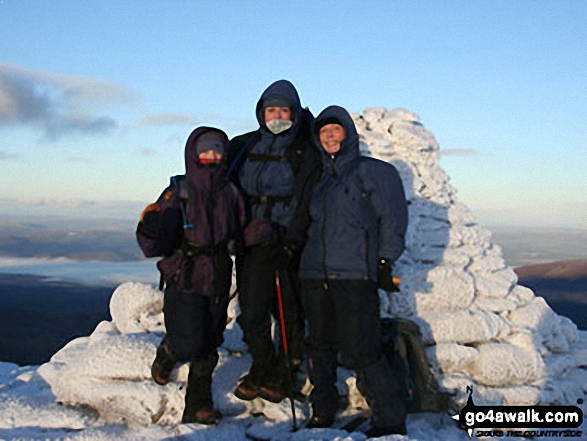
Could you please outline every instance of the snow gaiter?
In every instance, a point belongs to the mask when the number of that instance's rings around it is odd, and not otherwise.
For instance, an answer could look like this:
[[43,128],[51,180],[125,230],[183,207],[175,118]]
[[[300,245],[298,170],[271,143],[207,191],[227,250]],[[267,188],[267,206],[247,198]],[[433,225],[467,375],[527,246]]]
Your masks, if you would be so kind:
[[218,362],[218,353],[215,351],[204,359],[200,361],[194,361],[190,362],[190,369],[188,377],[188,382],[185,399],[185,405],[184,416],[192,414],[205,407],[213,407],[212,396],[212,374]]

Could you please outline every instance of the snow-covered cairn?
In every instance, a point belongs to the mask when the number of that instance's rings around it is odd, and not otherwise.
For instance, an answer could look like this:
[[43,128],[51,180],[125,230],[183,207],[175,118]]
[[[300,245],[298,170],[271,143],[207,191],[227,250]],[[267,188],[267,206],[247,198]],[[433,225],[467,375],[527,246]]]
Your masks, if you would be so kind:
[[[394,164],[402,176],[410,206],[407,247],[393,271],[402,279],[401,292],[388,295],[382,292],[382,315],[410,317],[420,325],[431,362],[441,385],[456,392],[458,400],[464,405],[466,385],[474,385],[477,404],[574,404],[587,393],[587,332],[579,332],[569,319],[556,315],[541,297],[536,297],[530,289],[518,285],[515,273],[505,263],[500,249],[492,240],[490,232],[480,227],[469,210],[459,202],[446,174],[439,166],[439,147],[432,134],[425,129],[416,115],[404,110],[369,109],[354,117],[366,153]],[[38,370],[60,402],[96,409],[103,420],[144,426],[151,424],[174,425],[180,423],[187,366],[181,367],[166,387],[157,386],[150,378],[150,367],[163,331],[163,296],[154,287],[127,282],[117,288],[111,300],[110,308],[113,321],[101,323],[90,337],[75,339]],[[237,305],[233,302],[229,311],[230,320],[214,381],[214,403],[224,415],[239,415],[252,405],[233,398],[232,389],[249,364],[241,332],[236,323]],[[267,406],[263,411],[285,420],[289,412],[288,404]],[[351,405],[360,405],[352,378],[346,378]]]
[[398,315],[412,318],[420,325],[430,358],[444,387],[457,390],[462,402],[467,385],[474,385],[478,402],[528,405],[542,403],[574,404],[587,393],[587,341],[585,332],[578,333],[576,325],[567,318],[556,315],[542,297],[535,296],[531,290],[517,284],[517,275],[505,264],[500,247],[493,243],[491,233],[479,226],[468,208],[459,202],[446,174],[439,166],[439,147],[433,135],[425,129],[417,116],[403,109],[388,110],[379,108],[365,110],[363,114],[354,117],[366,153],[395,165],[402,177],[409,202],[409,223],[405,250],[393,271],[402,279],[401,292],[382,296],[382,315]]

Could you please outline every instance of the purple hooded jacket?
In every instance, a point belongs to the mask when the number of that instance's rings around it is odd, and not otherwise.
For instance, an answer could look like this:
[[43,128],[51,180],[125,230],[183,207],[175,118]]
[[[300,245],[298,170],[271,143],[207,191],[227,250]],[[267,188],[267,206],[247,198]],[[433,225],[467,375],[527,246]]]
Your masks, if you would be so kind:
[[[153,206],[158,215],[153,217],[152,225],[145,225],[147,218],[142,219],[137,229],[137,238],[139,245],[147,257],[164,256],[156,265],[166,282],[177,282],[183,291],[207,296],[211,296],[228,290],[230,286],[231,268],[232,262],[228,254],[228,242],[240,240],[241,229],[245,221],[245,211],[243,199],[234,185],[226,180],[226,158],[228,151],[228,139],[225,133],[217,128],[201,127],[192,132],[187,141],[185,149],[186,174],[174,177]],[[199,154],[207,150],[218,150],[224,155],[220,164],[206,165],[199,163]]]

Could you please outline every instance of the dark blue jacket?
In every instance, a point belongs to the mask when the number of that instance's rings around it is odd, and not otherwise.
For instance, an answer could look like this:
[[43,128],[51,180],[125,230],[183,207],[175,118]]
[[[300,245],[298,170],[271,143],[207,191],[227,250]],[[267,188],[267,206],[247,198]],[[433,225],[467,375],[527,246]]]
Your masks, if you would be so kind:
[[[296,207],[295,197],[293,199],[296,178],[295,161],[305,161],[306,149],[316,158],[309,131],[309,121],[304,120],[312,116],[302,108],[298,94],[293,84],[286,80],[278,80],[272,84],[263,92],[256,106],[256,115],[260,126],[257,131],[237,137],[231,141],[230,168],[229,174],[236,174],[236,179],[232,176],[247,198],[249,219],[267,219],[284,227],[288,227]],[[292,104],[293,124],[291,128],[277,135],[273,134],[267,127],[264,120],[264,101],[271,97],[283,97]],[[278,200],[269,211],[266,203],[258,199],[265,196],[282,198],[288,200]]]
[[320,127],[320,121],[336,121],[344,127],[346,135],[338,152],[332,156],[325,151],[316,136],[316,145],[321,153],[323,169],[322,174],[312,193],[309,203],[309,226],[300,264],[300,277],[310,279],[326,279],[330,278],[349,279],[377,280],[377,260],[384,257],[394,263],[404,250],[404,240],[407,224],[407,205],[401,179],[395,167],[388,163],[372,158],[360,156],[358,135],[353,120],[346,110],[337,106],[329,106],[316,118],[315,127]]

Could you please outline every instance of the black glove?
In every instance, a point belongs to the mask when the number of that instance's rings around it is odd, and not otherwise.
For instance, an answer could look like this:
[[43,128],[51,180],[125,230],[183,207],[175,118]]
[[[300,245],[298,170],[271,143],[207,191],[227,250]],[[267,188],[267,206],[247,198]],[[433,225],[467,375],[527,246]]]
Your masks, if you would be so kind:
[[271,267],[276,270],[281,270],[286,269],[290,266],[294,259],[297,255],[299,251],[299,246],[292,242],[285,242],[281,244],[277,244],[273,246],[268,255],[268,262]]
[[149,237],[154,238],[158,236],[161,229],[162,217],[161,211],[157,210],[152,210],[144,212],[144,213],[140,222],[138,226],[138,230],[143,234]]
[[398,287],[394,284],[393,279],[391,272],[391,262],[384,258],[378,259],[377,280],[378,287],[388,292],[395,292],[399,291]]

